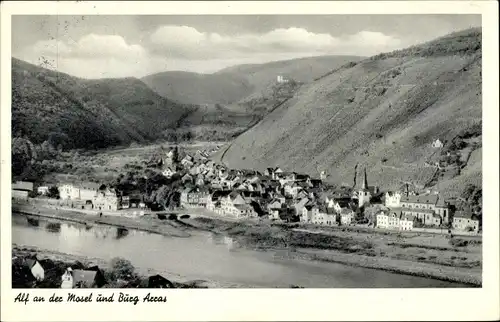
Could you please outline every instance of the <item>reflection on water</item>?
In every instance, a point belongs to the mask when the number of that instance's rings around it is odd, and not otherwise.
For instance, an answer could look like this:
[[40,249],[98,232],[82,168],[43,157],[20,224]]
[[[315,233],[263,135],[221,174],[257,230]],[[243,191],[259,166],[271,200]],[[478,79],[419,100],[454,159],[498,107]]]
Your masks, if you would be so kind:
[[26,217],[28,224],[30,224],[32,226],[39,226],[39,220],[34,218],[28,217]]
[[59,233],[61,230],[61,223],[55,222],[50,222],[46,224],[46,230],[53,233]]
[[220,245],[224,245],[230,250],[232,250],[236,248],[236,244],[235,240],[231,237],[213,233],[209,235],[208,240],[213,244]]
[[33,221],[29,222],[24,215],[13,214],[12,219],[12,242],[21,245],[28,245],[61,252],[109,260],[114,257],[123,257],[129,259],[136,267],[149,268],[181,275],[188,279],[201,279],[263,287],[288,287],[292,284],[305,287],[425,287],[463,286],[455,284],[417,277],[394,274],[376,270],[352,267],[331,263],[278,259],[270,252],[259,252],[240,249],[234,251],[235,242],[231,237],[207,233],[197,233],[188,238],[167,237],[140,231],[123,229],[110,226],[95,225],[90,228],[82,224],[41,219],[38,226],[33,225]]
[[116,233],[116,239],[118,239],[123,238],[127,236],[129,232],[130,231],[124,228],[117,228]]

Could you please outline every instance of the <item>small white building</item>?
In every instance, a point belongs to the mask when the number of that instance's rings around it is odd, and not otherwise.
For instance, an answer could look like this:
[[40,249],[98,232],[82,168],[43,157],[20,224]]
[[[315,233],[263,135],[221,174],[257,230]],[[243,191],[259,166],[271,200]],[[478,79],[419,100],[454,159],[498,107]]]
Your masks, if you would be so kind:
[[432,147],[435,148],[441,148],[443,147],[443,143],[439,138],[437,139],[432,143]]
[[452,227],[456,230],[465,231],[469,230],[477,233],[479,231],[479,227],[480,223],[478,217],[472,214],[472,212],[468,211],[457,211],[453,217]]
[[402,197],[401,193],[397,192],[387,192],[385,195],[385,206],[389,208],[399,208],[400,206],[401,197]]
[[346,208],[342,208],[340,212],[340,221],[342,225],[350,225],[354,220],[355,216],[354,212],[350,209]]
[[44,270],[42,266],[38,261],[39,260],[35,259],[30,258],[26,260],[26,263],[32,274],[38,282],[44,280]]
[[278,75],[277,78],[277,82],[280,83],[288,83],[289,81],[289,79],[281,75]]
[[162,172],[162,175],[168,178],[171,178],[175,172],[176,171],[174,171],[169,167],[165,168]]
[[70,267],[68,267],[65,272],[62,276],[61,278],[62,282],[61,285],[61,289],[72,289],[73,287],[73,283],[72,268]]
[[382,211],[378,213],[376,217],[377,223],[377,227],[379,228],[397,230],[401,230],[408,231],[413,229],[414,216],[410,214],[403,214],[400,209],[396,211],[392,211],[388,212]]
[[41,186],[37,188],[37,193],[41,195],[47,195],[49,190],[49,187],[47,186]]

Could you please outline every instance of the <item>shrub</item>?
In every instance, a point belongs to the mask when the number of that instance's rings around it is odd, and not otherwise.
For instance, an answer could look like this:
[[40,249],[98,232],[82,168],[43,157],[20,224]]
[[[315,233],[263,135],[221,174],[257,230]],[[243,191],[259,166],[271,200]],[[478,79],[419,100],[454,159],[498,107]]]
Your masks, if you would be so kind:
[[466,240],[454,238],[451,238],[449,242],[453,247],[464,247],[468,245],[468,241]]
[[116,257],[111,260],[110,267],[112,276],[116,279],[129,280],[135,277],[135,269],[133,265],[132,265],[130,261],[120,257]]

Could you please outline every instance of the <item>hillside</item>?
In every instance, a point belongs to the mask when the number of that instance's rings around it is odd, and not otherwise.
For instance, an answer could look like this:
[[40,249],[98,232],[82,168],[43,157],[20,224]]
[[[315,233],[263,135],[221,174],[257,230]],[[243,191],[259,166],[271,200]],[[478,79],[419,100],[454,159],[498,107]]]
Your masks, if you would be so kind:
[[188,72],[169,71],[151,75],[145,77],[141,80],[161,96],[186,104],[225,104],[235,103],[254,93],[258,93],[275,83],[277,75],[284,75],[301,82],[308,82],[330,70],[339,67],[347,62],[360,60],[360,57],[352,56],[321,56],[317,57],[304,58],[259,64],[241,65],[233,66],[212,74],[200,74]]
[[201,74],[189,72],[175,71],[169,71],[143,77],[142,81],[161,96],[170,98],[176,101],[189,104],[227,104],[239,100],[252,92],[253,86],[243,77],[230,74]]
[[25,136],[35,143],[40,143],[46,140],[51,133],[61,133],[68,136],[67,148],[88,148],[103,147],[135,141],[141,142],[156,139],[164,130],[177,127],[179,120],[196,108],[195,107],[176,103],[157,94],[139,80],[134,78],[87,80],[35,66],[20,60],[12,58],[12,130],[14,136]]
[[[326,170],[329,175],[328,182],[352,185],[355,166],[359,164],[358,171],[366,167],[370,184],[376,184],[386,189],[397,188],[407,181],[418,187],[435,187],[452,196],[462,189],[465,183],[481,184],[481,119],[482,115],[481,46],[481,29],[469,29],[414,47],[380,55],[336,69],[313,82],[303,85],[294,96],[269,114],[251,129],[241,135],[219,155],[228,166],[238,168],[263,168],[278,165],[284,169],[305,172],[318,177],[318,171]],[[446,143],[443,148],[432,148],[431,143],[438,138]]]

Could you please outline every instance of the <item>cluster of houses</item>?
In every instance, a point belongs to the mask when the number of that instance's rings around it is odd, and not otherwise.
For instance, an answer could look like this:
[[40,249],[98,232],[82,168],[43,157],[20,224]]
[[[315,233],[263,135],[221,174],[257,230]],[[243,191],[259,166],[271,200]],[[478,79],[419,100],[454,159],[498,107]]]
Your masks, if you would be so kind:
[[[180,161],[177,151],[171,150],[157,163],[161,165],[161,174],[168,178],[178,174],[182,183],[180,190],[180,206],[184,208],[203,208],[222,216],[234,218],[268,218],[272,220],[296,221],[321,225],[349,225],[362,222],[386,229],[411,230],[417,227],[440,227],[450,224],[454,229],[479,231],[481,222],[469,211],[458,211],[453,216],[450,204],[437,194],[418,195],[410,192],[388,192],[384,195],[377,186],[368,186],[366,168],[360,186],[333,189],[324,184],[325,172],[320,172],[320,179],[313,178],[306,174],[285,171],[279,167],[267,168],[263,173],[254,170],[230,169],[209,159],[208,153],[199,150],[193,155],[186,154]],[[140,196],[122,196],[113,189],[96,183],[66,183],[58,186],[61,200],[71,201],[73,207],[107,211],[113,211],[130,208],[146,208]],[[371,217],[364,218],[364,209],[374,204],[379,204],[384,207]],[[18,184],[16,189],[29,188]],[[24,190],[17,190],[19,194],[25,195]]]
[[84,182],[82,183],[64,183],[58,186],[60,199],[64,202],[70,202],[72,207],[76,208],[98,210],[116,211],[117,210],[129,207],[129,200],[122,198],[115,189],[99,184],[92,182]]
[[[228,169],[207,159],[187,156],[180,162],[188,171],[182,178],[185,186],[181,193],[181,206],[187,208],[204,208],[220,215],[234,218],[255,217],[265,217],[275,220],[293,220],[320,225],[350,225],[363,219],[363,213],[358,219],[356,215],[363,208],[379,203],[385,206],[374,217],[373,224],[380,228],[402,230],[412,230],[415,226],[424,227],[440,227],[451,224],[454,229],[478,231],[480,227],[479,219],[472,215],[470,211],[457,211],[453,217],[451,205],[437,194],[427,194],[419,195],[409,192],[389,192],[382,194],[377,186],[368,186],[366,170],[360,188],[331,190],[323,184],[324,173],[321,174],[321,179],[312,179],[309,175],[283,171],[280,167],[266,169],[263,173],[252,170],[240,170]],[[169,175],[176,173],[169,168]]]
[[405,230],[412,230],[416,222],[422,226],[427,227],[435,227],[450,226],[456,230],[469,230],[474,232],[478,232],[480,228],[480,221],[478,217],[474,216],[471,210],[466,210],[458,211],[452,214],[451,205],[437,194],[431,194],[417,195],[408,193],[394,192],[387,192],[385,195],[385,205],[388,210],[383,210],[377,214],[377,226],[381,228]]
[[[185,208],[204,208],[222,216],[234,218],[258,218],[266,217],[272,220],[298,221],[322,225],[348,225],[353,223],[355,219],[355,211],[361,206],[370,204],[370,196],[379,194],[378,187],[369,187],[366,182],[359,190],[352,194],[350,189],[330,189],[323,184],[324,172],[321,173],[321,179],[316,179],[304,174],[283,171],[280,167],[268,168],[262,173],[254,170],[242,170],[228,169],[224,166],[207,159],[186,156],[180,163],[189,171],[181,178],[185,185],[180,197],[181,206]],[[173,176],[171,168],[167,168],[168,174]]]
[[[262,173],[252,170],[240,170],[228,169],[224,166],[204,158],[186,156],[181,162],[182,166],[188,170],[182,178],[184,185],[180,198],[181,206],[185,208],[204,208],[222,216],[237,218],[267,217],[276,220],[298,220],[306,222],[329,225],[336,225],[340,217],[340,213],[344,214],[346,224],[350,223],[355,217],[350,203],[344,202],[347,196],[343,195],[334,196],[325,192],[322,180],[312,178],[308,175],[283,171],[280,167],[268,168]],[[168,175],[172,175],[171,168],[167,167]]]

